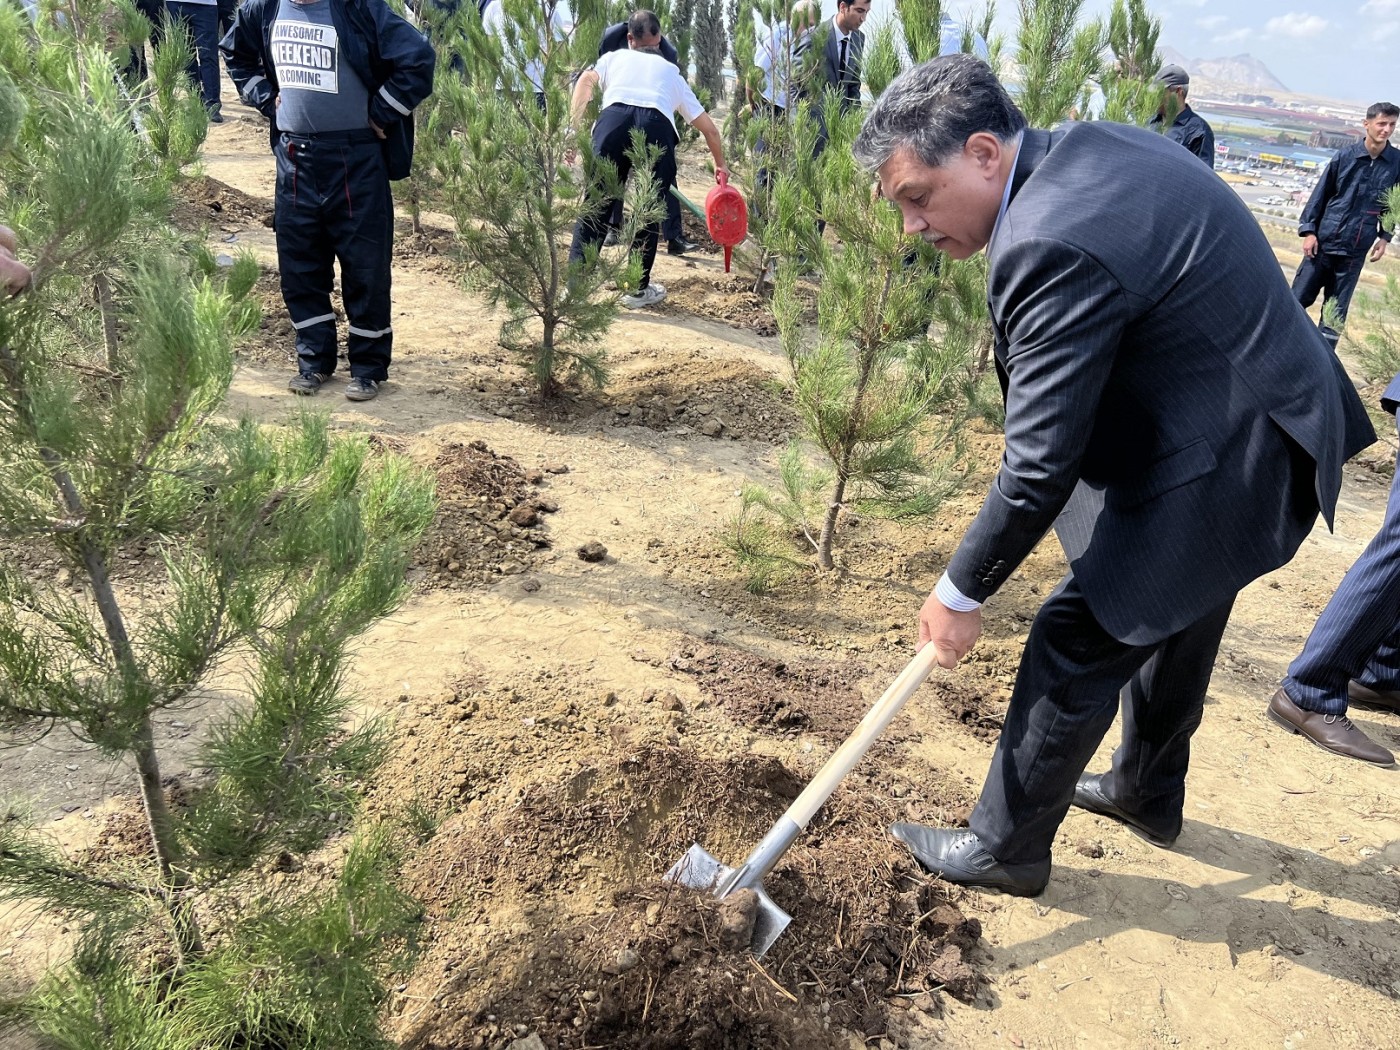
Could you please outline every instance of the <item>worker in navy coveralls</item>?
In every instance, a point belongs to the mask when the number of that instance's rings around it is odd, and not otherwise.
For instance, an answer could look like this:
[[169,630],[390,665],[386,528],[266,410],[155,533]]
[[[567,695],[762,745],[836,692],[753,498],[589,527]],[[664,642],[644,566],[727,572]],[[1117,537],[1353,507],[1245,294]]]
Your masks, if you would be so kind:
[[[1349,305],[1367,256],[1374,262],[1384,255],[1392,235],[1380,224],[1384,206],[1381,197],[1400,180],[1400,151],[1388,143],[1400,117],[1400,106],[1381,101],[1368,109],[1363,140],[1338,151],[1327,166],[1301,214],[1298,230],[1304,257],[1291,286],[1295,296],[1304,307],[1310,307],[1321,292],[1324,306],[1332,302],[1339,325],[1345,321]],[[1322,319],[1319,326],[1334,349],[1341,335]]]
[[220,48],[241,97],[269,118],[277,167],[275,223],[283,296],[295,329],[299,372],[287,385],[296,394],[314,394],[337,368],[337,331],[331,300],[334,260],[339,259],[343,298],[348,321],[347,354],[351,379],[344,392],[351,400],[372,400],[388,376],[392,347],[390,282],[393,214],[390,180],[407,177],[412,159],[413,109],[431,94],[436,55],[423,35],[380,0],[245,0]]

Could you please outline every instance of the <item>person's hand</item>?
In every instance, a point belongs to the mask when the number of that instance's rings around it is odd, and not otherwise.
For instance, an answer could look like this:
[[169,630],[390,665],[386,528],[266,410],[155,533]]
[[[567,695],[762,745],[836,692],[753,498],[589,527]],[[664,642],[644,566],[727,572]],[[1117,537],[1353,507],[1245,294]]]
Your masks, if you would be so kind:
[[281,103],[280,93],[274,96],[274,108],[275,110],[280,108],[280,101]]
[[927,644],[933,644],[938,654],[937,661],[940,666],[949,669],[954,667],[967,655],[981,634],[981,608],[965,613],[955,612],[944,606],[934,593],[930,593],[920,610],[919,619],[917,651]]
[[575,147],[568,147],[564,154],[564,161],[566,166],[571,167],[575,166],[578,160],[579,152]]
[[8,227],[0,226],[0,284],[9,296],[14,296],[27,289],[32,282],[32,273],[28,267],[16,258],[15,253],[17,242],[14,232]]
[[715,178],[717,183],[722,183],[727,182],[730,177],[730,173],[727,167],[723,165],[716,165],[715,170]]
[[1388,242],[1382,239],[1377,239],[1373,247],[1369,257],[1371,262],[1376,262],[1386,254]]
[[370,126],[378,139],[383,140],[387,137],[384,129],[372,121],[370,121]]
[[1318,249],[1318,238],[1313,234],[1308,234],[1303,238],[1302,247],[1303,254],[1308,258],[1312,258],[1316,257]]

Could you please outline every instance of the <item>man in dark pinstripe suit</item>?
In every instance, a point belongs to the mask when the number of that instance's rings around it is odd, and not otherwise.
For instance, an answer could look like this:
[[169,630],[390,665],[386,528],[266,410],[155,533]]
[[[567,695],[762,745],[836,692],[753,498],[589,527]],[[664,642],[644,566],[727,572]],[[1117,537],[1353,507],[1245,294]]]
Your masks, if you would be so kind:
[[[1331,522],[1344,460],[1375,439],[1365,411],[1334,355],[1291,295],[1264,235],[1237,196],[1180,146],[1140,129],[1092,121],[1052,133],[1031,130],[987,66],[970,55],[939,57],[902,75],[876,102],[856,143],[856,158],[879,174],[882,194],[900,206],[906,228],[960,259],[986,247],[996,362],[1006,402],[1005,453],[987,499],[920,613],[920,643],[933,643],[945,668],[963,658],[980,634],[980,609],[1053,526],[1071,569],[1034,620],[990,772],[966,832],[898,823],[892,830],[927,868],[951,881],[1036,895],[1048,882],[1053,838],[1071,802],[1114,816],[1165,847],[1180,834],[1190,738],[1199,723],[1210,672],[1235,595],[1247,583],[1289,561],[1321,512]],[[1123,696],[1123,738],[1108,774],[1080,777],[1119,707]]]
[[[1318,620],[1301,654],[1293,661],[1282,684],[1269,702],[1268,715],[1282,726],[1337,754],[1388,767],[1395,761],[1392,753],[1372,740],[1345,715],[1350,702],[1400,714],[1400,460],[1380,530],[1344,578]],[[1400,378],[1397,374],[1381,397],[1382,407],[1394,416],[1400,401]]]

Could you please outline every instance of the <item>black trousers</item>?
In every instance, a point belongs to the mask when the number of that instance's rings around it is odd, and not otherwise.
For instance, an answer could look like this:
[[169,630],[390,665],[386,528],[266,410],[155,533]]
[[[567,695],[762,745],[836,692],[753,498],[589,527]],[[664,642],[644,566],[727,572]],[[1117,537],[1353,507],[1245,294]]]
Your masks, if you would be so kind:
[[[1366,258],[1365,254],[1352,256],[1327,254],[1319,250],[1314,257],[1305,255],[1292,283],[1292,290],[1299,303],[1306,308],[1315,302],[1319,293],[1323,296],[1324,307],[1330,302],[1334,304],[1339,323],[1344,323]],[[1335,349],[1341,334],[1322,320],[1319,327]]]
[[[615,163],[620,181],[625,183],[633,164],[628,154],[631,144],[631,133],[634,128],[641,130],[647,144],[662,148],[652,172],[657,191],[665,200],[676,180],[675,129],[670,120],[654,108],[615,104],[602,111],[593,129],[592,144],[596,156]],[[601,244],[606,237],[609,216],[615,200],[598,201],[599,192],[595,188],[589,190],[589,200],[603,205],[576,225],[569,257],[570,261],[583,260],[586,246]],[[642,233],[642,277],[639,288],[648,288],[660,235],[660,224],[652,221]]]
[[[674,193],[668,192],[664,198],[665,213],[661,228],[661,237],[669,242],[681,239],[684,234],[681,211],[681,203]],[[623,222],[623,203],[620,199],[615,201],[609,217],[609,228],[620,229]]]
[[1009,863],[1034,862],[1049,856],[1056,832],[1072,802],[1075,784],[1116,715],[1122,693],[1123,737],[1103,786],[1110,797],[1154,827],[1170,832],[1180,828],[1191,737],[1201,721],[1205,692],[1234,599],[1155,645],[1133,646],[1114,639],[1095,621],[1073,575],[1069,574],[1039,610],[1026,643],[1006,719],[979,802],[970,819],[971,828],[997,860]]
[[276,150],[275,226],[283,296],[295,329],[300,372],[333,374],[337,360],[336,318],[331,305],[334,261],[339,259],[343,299],[348,321],[347,355],[351,377],[381,381],[387,378],[392,351],[391,307],[392,197],[382,150],[372,130],[313,135],[281,134]]

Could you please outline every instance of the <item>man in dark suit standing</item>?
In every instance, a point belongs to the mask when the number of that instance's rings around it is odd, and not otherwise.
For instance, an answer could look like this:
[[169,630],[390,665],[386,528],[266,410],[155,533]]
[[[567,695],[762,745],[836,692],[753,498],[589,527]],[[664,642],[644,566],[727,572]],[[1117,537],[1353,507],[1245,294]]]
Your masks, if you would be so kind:
[[[1394,764],[1394,754],[1372,740],[1346,716],[1348,702],[1400,714],[1400,458],[1380,530],[1343,579],[1268,706],[1268,715],[1281,726],[1336,754],[1384,766]],[[1380,398],[1383,409],[1394,416],[1400,401],[1400,378],[1397,374]]]
[[[812,90],[823,92],[829,87],[836,89],[843,110],[860,105],[861,87],[861,63],[865,41],[862,27],[870,9],[870,0],[838,0],[836,12],[825,30],[821,55],[817,70],[820,79],[812,86]],[[818,150],[825,149],[826,137],[825,123],[823,119]],[[821,99],[814,99],[818,118],[821,119]]]
[[[1162,847],[1180,833],[1190,738],[1199,723],[1211,668],[1237,591],[1291,559],[1321,510],[1330,524],[1345,459],[1375,439],[1367,416],[1340,365],[1289,293],[1266,238],[1236,194],[1178,145],[1141,129],[1088,121],[1054,133],[1032,130],[986,64],[968,54],[937,58],[901,75],[875,103],[855,144],[856,159],[879,173],[881,192],[900,207],[906,228],[958,259],[986,248],[997,368],[1006,401],[1005,456],[985,502],[920,613],[920,644],[934,644],[945,668],[962,660],[980,635],[981,608],[1054,525],[1071,569],[1033,621],[991,770],[966,832],[898,823],[891,829],[928,869],[954,882],[1035,895],[1048,883],[1053,837],[1072,801],[1125,822]],[[1123,694],[1123,739],[1109,773],[1080,776],[1113,719]]]

